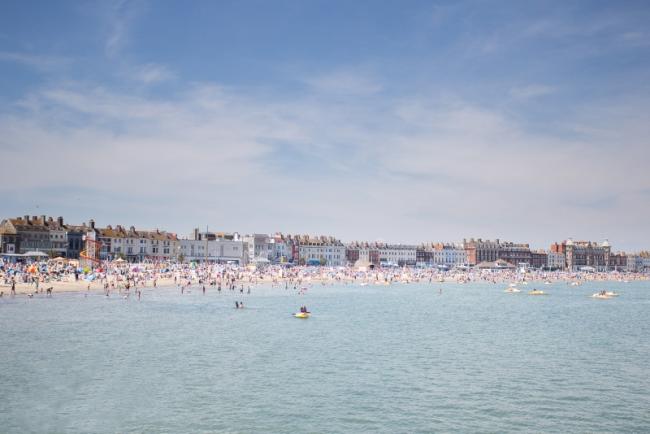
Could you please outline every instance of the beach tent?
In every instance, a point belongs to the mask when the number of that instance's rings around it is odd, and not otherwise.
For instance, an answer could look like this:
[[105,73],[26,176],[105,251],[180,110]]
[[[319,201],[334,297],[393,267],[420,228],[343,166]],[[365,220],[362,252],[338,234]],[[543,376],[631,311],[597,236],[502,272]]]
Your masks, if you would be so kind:
[[357,270],[362,271],[366,271],[374,269],[375,265],[369,261],[360,259],[355,262],[354,266]]
[[28,257],[45,257],[49,256],[45,253],[38,251],[30,251],[26,253],[21,256]]
[[501,259],[498,260],[493,262],[486,261],[479,263],[476,267],[476,268],[481,269],[491,269],[489,270],[498,269],[515,269],[516,267],[515,265],[511,264],[508,262]]

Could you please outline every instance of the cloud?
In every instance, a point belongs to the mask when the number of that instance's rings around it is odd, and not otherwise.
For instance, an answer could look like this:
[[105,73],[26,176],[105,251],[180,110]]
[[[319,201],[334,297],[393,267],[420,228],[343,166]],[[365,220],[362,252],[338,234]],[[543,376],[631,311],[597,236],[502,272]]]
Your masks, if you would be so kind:
[[105,53],[110,58],[118,57],[117,56],[127,44],[132,22],[141,12],[144,7],[144,2],[136,0],[116,0],[107,4],[108,9],[106,13],[106,18],[108,29],[105,45]]
[[0,62],[12,62],[21,64],[42,71],[51,71],[67,65],[71,63],[70,59],[63,57],[14,52],[0,51]]
[[[309,94],[269,98],[260,92],[205,83],[181,86],[175,94],[165,96],[119,91],[108,87],[66,83],[48,86],[25,96],[23,104],[0,111],[0,159],[13,162],[0,173],[2,194],[36,198],[58,192],[59,202],[80,209],[74,192],[83,187],[84,211],[100,209],[104,219],[123,221],[133,218],[148,227],[153,224],[183,233],[198,222],[244,232],[280,230],[307,233],[329,232],[346,239],[387,239],[395,241],[454,240],[473,235],[536,241],[557,239],[579,231],[600,236],[604,224],[611,239],[624,236],[625,226],[638,216],[650,213],[648,202],[627,188],[628,183],[639,191],[650,189],[650,182],[642,166],[649,159],[648,132],[641,114],[648,105],[643,99],[632,105],[629,100],[596,110],[583,109],[570,125],[578,132],[570,138],[530,131],[507,111],[425,92],[396,97],[343,95],[332,100]],[[614,159],[607,147],[610,142],[620,147]]]
[[129,77],[146,84],[155,84],[173,79],[175,75],[167,66],[149,63],[132,68],[129,74]]
[[532,84],[527,86],[519,87],[514,87],[510,89],[510,95],[517,99],[523,100],[535,98],[548,95],[555,93],[557,89],[553,86],[537,84]]
[[342,95],[355,95],[359,96],[376,94],[382,91],[382,87],[380,83],[369,75],[357,70],[339,70],[329,73],[304,78],[303,81],[318,92],[327,94]]

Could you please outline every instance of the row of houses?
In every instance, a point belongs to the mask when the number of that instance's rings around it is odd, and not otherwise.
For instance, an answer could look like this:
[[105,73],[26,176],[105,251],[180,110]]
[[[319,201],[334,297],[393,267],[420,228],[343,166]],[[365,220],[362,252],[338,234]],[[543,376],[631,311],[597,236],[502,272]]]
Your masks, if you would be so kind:
[[174,233],[158,230],[143,230],[120,225],[97,227],[93,220],[80,224],[68,224],[62,217],[26,216],[5,219],[0,222],[0,254],[5,256],[41,252],[53,256],[76,258],[86,255],[101,260],[122,258],[132,262],[177,260],[240,263],[284,263],[341,266],[362,262],[382,266],[435,266],[449,268],[464,266],[470,267],[499,262],[513,266],[555,270],[592,270],[596,271],[619,270],[639,271],[650,270],[650,254],[643,252],[636,254],[614,253],[609,242],[575,241],[570,239],[552,244],[548,251],[534,250],[527,244],[499,240],[465,239],[460,243],[426,243],[417,245],[359,242],[344,243],[330,236],[290,235],[278,233],[272,235],[264,234],[241,235],[237,233],[214,232],[194,230],[188,236],[180,238]]

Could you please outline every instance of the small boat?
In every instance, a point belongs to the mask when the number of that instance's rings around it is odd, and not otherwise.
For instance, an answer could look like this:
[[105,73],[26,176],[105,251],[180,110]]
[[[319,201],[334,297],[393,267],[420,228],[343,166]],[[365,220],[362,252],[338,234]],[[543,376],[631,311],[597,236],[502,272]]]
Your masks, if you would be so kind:
[[544,284],[546,285],[550,285],[553,283],[549,281],[545,281]]
[[310,317],[310,312],[298,312],[293,314],[294,317],[299,318],[305,319]]
[[595,293],[590,297],[598,299],[608,299],[613,298],[605,293]]
[[592,298],[603,299],[608,299],[619,296],[619,294],[613,291],[607,291],[603,290],[596,293],[595,293],[591,296]]
[[545,291],[534,289],[533,290],[528,292],[529,295],[546,295]]
[[517,293],[521,292],[521,290],[515,287],[511,286],[508,286],[504,291],[504,292],[509,293]]

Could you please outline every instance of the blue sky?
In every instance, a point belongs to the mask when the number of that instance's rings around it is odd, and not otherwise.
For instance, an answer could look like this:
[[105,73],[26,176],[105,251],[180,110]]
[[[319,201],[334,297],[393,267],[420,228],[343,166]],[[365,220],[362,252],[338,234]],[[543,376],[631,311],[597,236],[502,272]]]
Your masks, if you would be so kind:
[[568,237],[610,241],[618,248],[630,250],[650,247],[647,217],[650,213],[650,121],[650,6],[645,2],[570,1],[547,2],[421,1],[204,1],[6,2],[0,6],[0,184],[2,217],[29,214],[64,215],[68,220],[155,227],[187,234],[196,224],[226,231],[332,234],[348,241],[357,239],[413,242],[478,237],[528,241],[538,248]]

